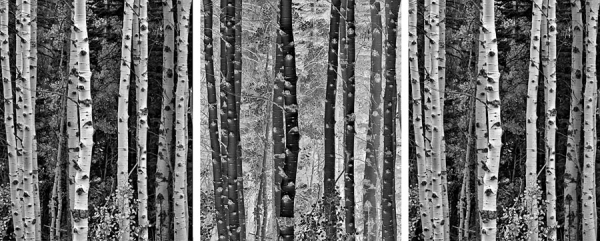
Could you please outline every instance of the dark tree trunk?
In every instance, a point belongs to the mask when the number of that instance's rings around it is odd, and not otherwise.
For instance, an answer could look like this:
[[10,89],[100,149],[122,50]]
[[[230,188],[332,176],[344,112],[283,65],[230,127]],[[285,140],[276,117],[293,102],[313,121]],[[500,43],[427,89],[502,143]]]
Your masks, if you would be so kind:
[[228,194],[229,218],[230,240],[235,241],[240,239],[240,227],[238,198],[237,181],[237,167],[238,163],[237,156],[237,125],[236,121],[237,117],[235,90],[234,65],[235,57],[235,8],[233,0],[228,0],[225,10],[225,33],[224,38],[226,43],[225,47],[226,51],[226,84],[222,85],[223,90],[226,94],[226,109],[228,132],[227,142],[228,172]]
[[225,221],[225,214],[222,201],[223,191],[222,189],[223,185],[220,150],[218,126],[216,91],[216,82],[214,76],[213,44],[212,27],[212,23],[213,5],[212,0],[203,0],[204,6],[204,39],[205,65],[207,88],[207,94],[209,109],[209,129],[212,154],[214,191],[215,197],[215,209],[217,213],[216,217],[217,221],[217,229],[219,237],[219,240],[227,240],[227,229]]
[[397,96],[396,83],[395,79],[396,75],[395,65],[396,59],[396,31],[398,15],[399,0],[386,0],[387,11],[386,16],[386,36],[385,53],[386,57],[385,70],[384,114],[384,152],[382,180],[382,228],[383,240],[395,240],[396,233],[394,224],[396,215],[395,214],[394,177],[395,150],[395,117]]
[[381,94],[382,90],[381,79],[381,75],[382,61],[381,57],[382,49],[382,28],[380,3],[373,0],[370,1],[371,9],[372,49],[371,60],[370,91],[369,127],[367,132],[366,155],[365,174],[365,181],[363,185],[364,192],[363,201],[365,204],[363,210],[365,223],[364,228],[364,240],[371,241],[376,241],[378,229],[377,201],[376,197],[377,191],[380,188],[377,173],[379,169],[379,162],[380,154],[378,153],[381,134]]
[[242,39],[242,0],[237,0],[235,3],[235,51],[234,72],[235,104],[236,116],[235,120],[236,126],[235,133],[236,131],[237,141],[236,153],[237,159],[236,167],[237,177],[238,199],[238,205],[240,225],[240,240],[246,240],[245,210],[244,199],[243,171],[242,166],[242,151],[240,125],[241,90],[242,86],[242,45],[241,47]]
[[274,190],[275,212],[276,217],[280,217],[281,203],[281,182],[286,153],[285,152],[285,140],[283,112],[284,105],[283,92],[284,85],[283,70],[283,54],[280,34],[277,30],[277,41],[275,66],[276,76],[273,91],[273,114],[272,118],[273,126],[272,130],[273,146],[273,158],[275,171],[274,172],[275,177]]
[[325,154],[324,167],[324,194],[325,198],[324,207],[325,214],[328,220],[325,224],[327,237],[335,237],[336,231],[336,219],[335,208],[332,206],[334,198],[335,178],[335,135],[334,131],[335,119],[335,105],[338,59],[339,26],[340,18],[339,10],[340,6],[340,0],[332,0],[329,39],[328,64],[325,108],[324,119],[324,149]]
[[354,20],[355,0],[348,0],[346,11],[346,25],[347,29],[346,34],[346,50],[347,66],[345,72],[345,79],[344,79],[346,88],[344,101],[345,109],[345,126],[344,130],[345,134],[345,194],[346,216],[346,233],[353,239],[356,232],[354,212],[355,212],[354,181],[354,148],[355,126],[354,101],[355,103],[355,65],[355,25]]

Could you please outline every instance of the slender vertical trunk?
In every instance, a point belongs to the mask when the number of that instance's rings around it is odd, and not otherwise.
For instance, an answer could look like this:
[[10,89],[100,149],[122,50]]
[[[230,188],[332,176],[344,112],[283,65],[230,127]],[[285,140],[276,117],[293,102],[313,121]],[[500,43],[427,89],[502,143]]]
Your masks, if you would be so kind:
[[463,168],[463,179],[461,191],[459,201],[459,224],[458,235],[459,241],[464,240],[468,240],[468,234],[467,230],[470,228],[467,221],[470,217],[468,209],[470,209],[465,206],[468,206],[470,202],[470,165],[473,135],[474,118],[475,104],[476,100],[472,98],[472,102],[470,106],[470,110],[472,111],[469,115],[469,120],[467,126],[468,131],[466,152],[465,157],[465,165]]
[[395,116],[397,96],[395,61],[396,61],[396,32],[398,16],[399,0],[386,0],[386,12],[386,25],[385,52],[385,78],[383,122],[384,127],[383,130],[384,143],[382,185],[382,236],[383,240],[395,240],[396,233],[395,220],[396,216],[395,211],[394,179],[395,163]]
[[31,5],[29,1],[18,1],[17,4],[20,5],[18,19],[17,23],[19,32],[19,36],[17,41],[20,46],[16,52],[20,52],[17,56],[20,62],[17,63],[18,80],[17,91],[21,93],[18,97],[18,102],[20,102],[19,109],[22,114],[22,137],[23,175],[23,200],[25,240],[35,240],[36,236],[35,213],[34,183],[33,164],[32,158],[33,152],[33,133],[32,129],[35,128],[32,118],[32,111],[33,113],[31,98],[32,94],[31,90],[30,71],[30,56],[31,28],[30,21]]
[[229,189],[227,182],[229,180],[228,167],[228,158],[229,154],[227,149],[229,132],[229,128],[227,120],[227,94],[226,90],[227,86],[227,61],[225,37],[226,27],[226,12],[227,0],[221,0],[220,5],[220,80],[220,87],[219,89],[220,93],[219,97],[220,103],[220,140],[221,150],[220,152],[222,160],[221,166],[223,183],[222,202],[224,206],[225,219],[225,223],[228,229],[231,221],[229,217],[229,201],[228,197]]
[[[55,174],[53,188],[51,198],[49,205],[51,210],[50,211],[51,216],[50,237],[50,241],[60,240],[60,232],[55,232],[61,228],[61,219],[62,209],[61,211],[62,203],[62,161],[64,136],[63,135],[65,131],[66,104],[67,98],[64,94],[61,99],[61,110],[59,116],[59,130],[57,148],[56,165],[54,169]],[[60,64],[59,65],[62,71],[62,54],[61,56]],[[67,94],[67,88],[65,88],[64,93]],[[61,70],[61,79],[63,79],[62,72]]]
[[439,94],[440,116],[440,122],[439,131],[441,136],[440,151],[441,177],[443,213],[444,227],[444,240],[450,240],[450,225],[448,192],[446,164],[446,146],[444,130],[444,112],[445,90],[445,79],[446,57],[446,43],[445,39],[446,35],[446,29],[445,25],[446,19],[446,0],[439,0],[440,7],[439,12],[439,51],[438,62]]
[[487,161],[483,167],[484,173],[483,183],[484,187],[483,206],[481,211],[482,225],[481,231],[482,235],[482,240],[496,240],[497,229],[496,225],[497,211],[496,199],[498,187],[498,175],[500,160],[502,131],[500,113],[499,79],[500,75],[498,68],[498,55],[495,25],[494,0],[485,0],[483,4],[483,26],[487,31],[484,33],[487,46],[486,50],[487,54],[486,64],[487,70],[487,86],[486,84],[488,113],[489,147]]
[[[128,0],[124,2],[124,11],[122,35],[121,61],[120,70],[118,110],[118,152],[117,175],[117,184],[118,190],[122,193],[129,189],[128,178],[128,158],[129,148],[128,125],[128,120],[129,90],[132,64],[131,51],[133,46],[132,41],[133,6],[134,0]],[[121,241],[128,241],[130,236],[129,211],[129,198],[126,196],[120,196],[118,201],[120,208],[119,232]]]
[[36,232],[36,240],[42,240],[42,224],[40,208],[41,203],[39,193],[38,163],[37,158],[37,141],[35,123],[35,118],[37,87],[37,0],[31,0],[31,22],[30,20],[31,30],[30,55],[30,77],[31,101],[32,129],[31,127],[32,135],[32,154],[33,176],[33,180],[34,210],[36,222],[35,224]]
[[431,191],[428,187],[432,177],[428,175],[431,169],[431,163],[426,160],[425,143],[423,130],[422,107],[423,101],[421,97],[421,82],[419,73],[418,56],[417,17],[418,13],[416,0],[411,0],[409,10],[409,46],[410,44],[409,55],[410,73],[412,92],[412,105],[413,109],[412,116],[416,154],[416,158],[418,177],[419,199],[419,215],[424,238],[426,240],[432,240],[432,229],[429,198],[431,195]]
[[582,78],[583,58],[582,54],[583,48],[583,33],[584,27],[583,23],[581,1],[575,0],[571,2],[571,10],[572,20],[571,24],[573,36],[572,51],[571,91],[570,119],[569,121],[566,159],[564,181],[565,185],[564,190],[564,203],[565,217],[564,224],[565,230],[564,235],[564,241],[572,241],[579,240],[579,234],[578,230],[579,224],[579,213],[578,196],[577,192],[579,179],[579,171],[578,167],[580,162],[581,149],[582,101],[582,91],[583,85]]
[[147,106],[148,98],[148,24],[147,16],[148,8],[148,0],[139,0],[139,14],[137,19],[139,20],[139,36],[138,49],[140,58],[139,63],[136,69],[136,75],[138,80],[137,85],[137,101],[138,105],[137,122],[137,175],[138,212],[139,238],[141,240],[148,240],[148,228],[149,224],[148,215],[148,197],[147,174],[147,143],[148,121],[148,110]]
[[239,221],[239,211],[237,180],[237,132],[236,134],[237,127],[236,118],[237,120],[235,92],[234,64],[235,56],[235,10],[234,1],[229,0],[225,8],[225,34],[224,36],[226,52],[226,81],[222,87],[222,92],[226,93],[226,120],[228,128],[227,136],[227,153],[228,193],[228,207],[229,229],[231,234],[230,239],[234,241],[239,240],[240,236]]
[[236,168],[237,172],[238,202],[240,226],[240,240],[246,240],[246,220],[244,200],[244,193],[242,161],[242,147],[241,143],[240,120],[241,112],[240,114],[241,100],[242,78],[242,11],[243,7],[242,4],[242,0],[235,1],[235,50],[234,69],[235,93],[236,119],[235,117],[236,126],[237,146],[236,151],[237,159]]
[[326,90],[326,94],[324,120],[324,146],[325,152],[324,175],[324,187],[325,201],[324,206],[326,218],[326,235],[333,238],[336,233],[336,225],[335,227],[336,218],[334,206],[335,172],[335,162],[336,158],[335,153],[335,103],[338,62],[338,53],[339,31],[340,15],[339,11],[341,2],[340,0],[331,0],[330,18],[328,62]]
[[584,130],[583,171],[581,196],[582,202],[582,240],[596,240],[597,234],[597,230],[595,213],[596,205],[595,174],[596,140],[595,131],[596,118],[595,114],[596,110],[597,87],[596,78],[596,65],[597,19],[599,6],[597,2],[586,0],[586,39],[585,82],[586,80],[583,104],[585,102],[584,113]]
[[375,0],[370,0],[371,36],[372,36],[371,51],[370,93],[369,124],[367,131],[366,158],[363,187],[364,192],[363,196],[364,240],[373,241],[379,237],[379,219],[377,209],[380,205],[378,204],[376,196],[380,187],[378,178],[379,162],[380,155],[379,150],[379,146],[381,135],[381,117],[382,111],[381,106],[382,78],[381,80],[382,62],[382,31],[381,8],[380,3]]
[[[67,143],[68,157],[67,161],[68,169],[68,181],[69,213],[73,210],[75,198],[75,165],[79,158],[79,135],[78,112],[77,104],[79,97],[77,90],[77,81],[78,76],[77,69],[77,42],[75,32],[72,28],[71,30],[70,39],[71,39],[69,63],[68,62],[69,77],[67,89]],[[73,221],[71,215],[67,215],[71,218],[71,225],[73,225]]]
[[[273,103],[272,110],[273,114],[272,118],[273,124],[272,132],[273,144],[274,176],[274,192],[275,214],[276,218],[280,217],[281,203],[280,204],[281,196],[281,189],[282,173],[284,173],[284,166],[286,153],[285,152],[285,138],[283,112],[284,101],[283,96],[284,83],[283,55],[281,35],[279,31],[277,31],[275,73],[276,77],[275,78],[273,90]],[[278,238],[280,231],[278,228]]]
[[557,232],[558,224],[556,218],[556,201],[557,197],[556,192],[555,155],[556,135],[556,97],[556,63],[557,59],[556,40],[557,29],[556,22],[556,0],[548,0],[548,33],[549,37],[548,60],[548,76],[545,77],[547,90],[546,93],[547,97],[546,112],[546,154],[547,158],[546,177],[546,191],[547,207],[546,214],[548,230],[547,238],[551,241],[557,240]]
[[355,8],[355,0],[348,0],[346,12],[346,24],[347,28],[346,35],[346,52],[347,64],[345,80],[346,90],[344,94],[345,118],[345,126],[344,130],[345,134],[345,182],[346,232],[353,239],[356,232],[354,212],[355,214],[354,175],[354,147],[355,125],[355,115],[354,111],[355,93],[355,38],[355,20],[354,16]]
[[174,240],[188,240],[188,235],[189,221],[186,217],[186,213],[188,208],[186,204],[188,197],[186,185],[187,173],[187,148],[188,144],[187,135],[187,114],[188,100],[186,97],[189,90],[187,61],[188,57],[188,43],[189,23],[191,0],[181,0],[177,6],[177,25],[178,33],[176,41],[177,45],[177,61],[176,71],[177,77],[175,117],[175,126],[176,146],[174,176],[174,192],[173,196],[174,200]]
[[442,124],[440,96],[439,75],[439,71],[438,67],[439,63],[439,0],[431,0],[428,17],[430,30],[430,36],[431,40],[429,42],[431,56],[426,54],[426,58],[430,58],[430,68],[428,82],[425,91],[430,94],[430,98],[426,101],[431,103],[431,107],[430,111],[431,115],[431,147],[432,173],[431,177],[432,183],[432,203],[431,207],[433,214],[432,218],[434,231],[433,236],[433,240],[440,240],[444,239],[445,231],[445,226],[443,202],[443,187],[441,155],[442,135]]
[[13,97],[10,67],[9,36],[8,23],[9,25],[9,4],[8,0],[0,1],[0,42],[1,46],[0,51],[0,58],[2,74],[4,109],[4,120],[6,136],[8,165],[9,165],[10,186],[11,206],[11,214],[13,223],[15,239],[22,240],[24,235],[22,204],[20,200],[19,190],[22,190],[22,171],[19,167],[18,161],[17,144],[15,128],[14,101]]
[[79,112],[79,123],[80,135],[79,146],[81,151],[79,157],[77,165],[75,168],[76,172],[75,177],[75,199],[74,208],[72,215],[74,219],[73,240],[87,240],[88,230],[88,199],[90,174],[90,170],[92,158],[93,138],[93,127],[91,85],[91,74],[89,56],[89,46],[86,19],[86,0],[76,0],[75,5],[75,19],[76,37],[78,40],[78,92],[79,98],[78,102]]
[[223,185],[220,150],[218,126],[218,119],[216,93],[216,82],[214,76],[214,71],[212,23],[213,4],[211,0],[204,0],[204,39],[205,61],[205,66],[207,85],[207,95],[209,108],[209,124],[212,155],[211,155],[213,166],[213,186],[215,193],[215,209],[217,212],[217,223],[218,239],[222,241],[227,240],[228,235],[225,220],[225,216],[222,199],[223,193]]
[[284,240],[294,240],[294,206],[296,191],[296,180],[300,133],[299,135],[298,116],[297,89],[296,58],[292,22],[292,0],[281,0],[280,28],[284,59],[283,60],[283,71],[285,83],[283,96],[286,132],[285,139],[286,154],[285,159],[285,164],[283,169],[285,174],[281,181],[281,199],[280,220],[278,220],[280,228],[280,237]]
[[[161,114],[161,121],[159,129],[159,150],[157,162],[156,181],[156,196],[155,200],[156,212],[156,228],[155,240],[163,241],[170,240],[170,215],[168,186],[171,178],[171,174],[170,170],[172,153],[173,114],[174,90],[174,50],[175,46],[174,41],[174,26],[173,5],[172,1],[166,0],[163,3],[163,26],[164,30],[163,49],[163,67],[162,82],[163,94]],[[212,37],[210,40],[210,46],[212,46]],[[212,51],[209,59],[212,60]],[[212,14],[212,4],[210,8]],[[208,19],[212,21],[212,16]]]
[[[533,192],[528,195],[526,199],[528,212],[537,216],[538,211],[536,194],[537,184],[537,129],[536,125],[537,121],[537,98],[540,63],[541,33],[542,11],[542,0],[536,0],[533,4],[530,54],[530,58],[527,103],[527,118],[526,127],[527,147],[526,156],[527,154],[526,167],[526,188],[529,192]],[[528,224],[529,230],[538,230],[538,225],[537,218],[532,218]],[[534,234],[529,237],[529,241],[537,241],[538,235]]]
[[[476,180],[477,194],[477,211],[480,212],[483,207],[483,175],[484,177],[483,165],[487,159],[488,145],[487,111],[486,102],[487,96],[485,91],[486,71],[485,66],[486,60],[485,58],[486,54],[485,41],[482,27],[479,28],[478,47],[478,65],[477,63],[478,73],[476,90],[475,117],[476,152],[477,174]],[[482,218],[478,216],[480,220]]]
[[[429,203],[427,212],[429,213],[433,229],[433,220],[435,217],[433,210],[434,205],[433,200],[433,160],[432,145],[433,131],[432,108],[433,110],[432,101],[432,90],[433,88],[431,79],[433,73],[432,62],[433,58],[431,58],[432,52],[431,41],[424,41],[424,73],[423,88],[424,86],[423,95],[423,99],[422,103],[424,111],[424,150],[425,154],[424,158],[425,162],[425,169],[428,181],[425,188],[431,193],[426,193],[426,198]],[[431,7],[426,7],[425,9],[424,18],[425,38],[430,39],[432,35],[432,25],[430,20],[431,16]],[[432,0],[425,0],[425,6],[430,6],[432,5]],[[435,230],[432,229],[431,237],[433,240],[433,237]]]

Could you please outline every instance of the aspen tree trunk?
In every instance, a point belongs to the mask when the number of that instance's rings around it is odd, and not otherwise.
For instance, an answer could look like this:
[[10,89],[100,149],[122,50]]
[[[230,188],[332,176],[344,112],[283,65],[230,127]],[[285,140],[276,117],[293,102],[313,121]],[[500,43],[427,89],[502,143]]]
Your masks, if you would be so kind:
[[443,199],[442,170],[441,157],[442,129],[441,110],[439,80],[439,71],[438,67],[439,63],[439,0],[432,0],[429,9],[430,40],[429,42],[431,55],[424,55],[431,60],[430,69],[428,81],[429,83],[425,90],[430,94],[430,99],[426,101],[431,103],[431,147],[432,173],[431,177],[432,187],[432,203],[431,208],[433,212],[432,222],[433,220],[433,240],[443,240],[445,233]]
[[[341,0],[340,7],[339,37],[338,50],[338,61],[336,91],[335,104],[336,108],[334,113],[335,117],[334,127],[336,160],[335,163],[335,186],[336,190],[339,194],[340,206],[345,207],[345,197],[344,182],[338,183],[339,178],[343,175],[345,175],[346,162],[345,137],[345,94],[347,87],[347,74],[346,72],[348,59],[347,58],[347,48],[348,50],[346,27],[347,16],[346,16],[348,0]],[[343,233],[346,233],[345,225],[341,225],[339,230]],[[343,214],[345,219],[345,213]]]
[[598,6],[597,2],[586,0],[586,39],[585,82],[586,80],[583,104],[585,102],[584,113],[584,137],[582,190],[581,189],[582,198],[582,240],[596,240],[597,232],[595,212],[596,206],[595,171],[596,144],[595,131],[596,118],[595,114],[596,110],[597,87],[596,72],[596,45]]
[[446,0],[439,0],[440,7],[439,18],[439,58],[438,65],[439,91],[440,99],[439,97],[440,113],[440,122],[439,131],[441,136],[440,141],[440,154],[441,174],[442,196],[444,228],[444,240],[450,240],[450,225],[448,193],[446,163],[446,147],[444,129],[444,112],[445,90],[445,84],[446,46],[445,36],[446,38],[446,29],[445,25],[446,19]]
[[[134,0],[133,11],[133,24],[132,22],[133,33],[132,48],[133,74],[130,81],[134,84],[135,90],[135,108],[136,112],[139,108],[139,101],[138,96],[140,95],[138,86],[139,84],[139,80],[141,76],[140,67],[141,55],[140,51],[141,46],[140,29],[140,0]],[[136,122],[135,129],[136,127],[135,135],[136,167],[137,163],[138,150],[137,146],[138,144],[137,140],[138,136],[137,119],[137,111],[136,113]]]
[[[486,56],[485,42],[483,28],[480,26],[479,37],[478,66],[478,73],[476,91],[476,102],[475,106],[476,110],[475,118],[476,122],[475,128],[476,140],[476,151],[477,173],[476,181],[477,187],[477,201],[478,207],[477,211],[480,212],[483,207],[483,174],[484,176],[483,165],[487,158],[488,146],[487,110],[486,103],[487,97],[484,84],[485,84],[487,72],[485,68]],[[478,219],[481,219],[480,215]]]
[[229,180],[228,167],[228,156],[229,154],[227,148],[228,143],[229,129],[227,119],[227,94],[226,90],[227,80],[227,61],[225,35],[226,17],[226,12],[227,0],[221,0],[220,5],[220,37],[219,35],[220,43],[220,86],[219,90],[220,110],[220,132],[221,130],[220,138],[222,165],[222,177],[224,182],[223,187],[223,191],[222,202],[224,206],[225,218],[225,223],[228,228],[230,224],[228,198],[229,188],[227,182]]
[[381,8],[380,3],[375,0],[370,0],[371,36],[372,36],[371,51],[370,93],[369,124],[367,131],[366,158],[363,187],[364,192],[363,197],[364,240],[370,241],[374,241],[380,238],[379,218],[377,210],[379,206],[376,196],[380,187],[378,175],[380,155],[379,150],[381,135],[381,115],[383,111],[381,107],[382,77],[381,73],[382,69],[382,31]]
[[346,232],[353,241],[356,232],[355,221],[355,206],[354,183],[354,147],[355,125],[355,115],[354,111],[355,93],[355,38],[355,0],[348,0],[346,12],[346,24],[347,28],[346,33],[346,49],[347,67],[345,71],[345,80],[346,90],[344,94],[345,118],[344,132],[345,136],[345,198],[346,214],[345,216]]
[[[426,197],[429,203],[427,212],[428,212],[432,221],[432,227],[433,229],[433,220],[435,217],[433,210],[434,205],[432,197],[433,197],[433,165],[432,140],[433,136],[432,103],[432,90],[433,88],[431,78],[433,72],[432,65],[433,57],[432,59],[431,41],[424,41],[424,71],[425,69],[423,88],[424,86],[423,95],[423,101],[422,101],[424,112],[424,128],[425,132],[424,136],[425,166],[428,180],[426,189],[430,191],[430,192]],[[431,7],[425,7],[424,20],[425,38],[430,39],[432,34],[432,25],[430,20],[431,16]],[[432,6],[432,0],[425,0],[425,6]],[[435,232],[432,228],[431,239]]]
[[397,89],[395,80],[396,76],[395,64],[396,58],[396,34],[399,4],[400,0],[386,0],[386,6],[390,6],[386,10],[386,20],[385,59],[385,79],[384,102],[384,113],[383,111],[384,123],[383,133],[384,139],[384,143],[382,183],[382,236],[383,240],[395,240],[396,236],[395,217],[396,219],[395,209],[394,180],[395,176],[394,172],[395,154],[395,124],[396,98]]
[[330,14],[329,44],[328,51],[328,61],[326,94],[324,120],[324,151],[325,155],[324,159],[324,191],[325,199],[324,208],[327,221],[326,224],[326,236],[333,237],[336,233],[336,228],[335,223],[337,219],[335,213],[334,197],[335,183],[335,162],[336,158],[335,153],[335,105],[338,59],[339,26],[340,20],[340,14],[339,12],[341,0],[332,0]]
[[[170,211],[168,186],[171,179],[172,148],[174,107],[173,105],[174,99],[174,49],[175,49],[173,5],[172,1],[165,0],[163,3],[163,26],[164,30],[163,49],[163,65],[162,82],[163,94],[161,114],[161,121],[159,129],[159,150],[157,162],[156,181],[156,196],[155,200],[156,216],[156,227],[155,240],[162,241],[170,240]],[[214,200],[220,203],[220,195]],[[214,85],[214,70],[211,75]],[[210,32],[211,36],[211,40],[210,44],[212,47],[212,32]],[[212,16],[212,4],[209,8]],[[209,20],[213,20],[211,15]],[[212,61],[212,51],[210,57]]]
[[421,220],[421,224],[424,240],[432,240],[432,229],[429,198],[431,195],[431,191],[428,187],[431,180],[429,173],[431,169],[431,163],[426,160],[425,143],[423,130],[422,107],[423,101],[421,97],[421,82],[419,73],[418,58],[418,44],[417,25],[418,5],[417,0],[411,0],[409,10],[409,47],[410,45],[409,54],[410,73],[412,92],[412,105],[413,109],[412,116],[416,154],[415,152],[417,166],[419,195],[419,216]]
[[[78,106],[79,95],[77,90],[78,76],[77,65],[78,59],[77,52],[77,40],[75,32],[72,28],[71,30],[70,37],[71,41],[69,53],[70,52],[68,68],[69,70],[69,77],[67,91],[67,143],[68,157],[67,161],[68,169],[68,186],[69,208],[69,213],[74,209],[75,193],[75,165],[79,159],[79,139]],[[74,220],[69,216],[71,219],[71,225],[73,225]]]
[[21,46],[16,51],[21,53],[16,56],[21,63],[17,62],[17,70],[20,74],[18,77],[18,83],[21,84],[17,86],[20,96],[18,96],[18,102],[22,102],[18,106],[23,117],[22,126],[22,145],[23,167],[23,188],[24,232],[25,240],[35,240],[36,237],[34,185],[33,164],[32,160],[33,150],[33,132],[34,124],[32,118],[32,111],[33,113],[31,98],[32,94],[31,90],[30,71],[30,56],[31,28],[30,21],[31,5],[29,1],[16,2],[20,6],[17,24],[18,26],[20,40],[16,42]]
[[483,24],[485,31],[484,33],[487,46],[487,59],[486,63],[487,71],[487,83],[486,88],[488,111],[489,147],[487,161],[483,167],[484,173],[483,184],[484,188],[483,207],[481,211],[482,225],[481,232],[483,241],[490,240],[496,240],[497,229],[496,224],[497,213],[496,212],[496,200],[498,185],[498,175],[502,142],[501,141],[502,131],[500,113],[499,79],[500,75],[498,68],[498,56],[495,25],[494,0],[485,0],[483,6]]
[[564,181],[565,185],[564,190],[564,204],[565,216],[564,225],[565,229],[564,236],[564,241],[572,241],[579,240],[579,210],[577,189],[579,180],[579,173],[580,169],[578,168],[580,161],[581,149],[582,101],[582,79],[583,57],[582,53],[583,49],[583,35],[584,27],[583,23],[581,1],[571,1],[571,13],[572,19],[571,23],[573,38],[571,55],[572,53],[572,58],[571,63],[572,67],[571,76],[571,93],[570,116],[568,131],[567,148],[565,170]]
[[33,176],[33,180],[34,210],[36,222],[35,224],[36,228],[36,240],[42,240],[42,224],[40,208],[41,204],[39,194],[38,164],[37,157],[37,141],[35,123],[35,118],[37,87],[37,0],[31,0],[31,31],[30,54],[30,78],[31,82],[30,87],[31,91],[32,129],[32,154]]
[[175,121],[176,148],[174,174],[174,192],[173,196],[174,200],[174,240],[188,240],[188,220],[186,214],[188,207],[186,204],[188,197],[186,190],[187,166],[187,151],[188,141],[186,137],[187,129],[186,123],[187,121],[187,101],[186,96],[189,89],[187,60],[188,58],[188,45],[189,23],[191,0],[181,0],[177,6],[178,27],[177,44],[177,64],[176,68],[177,80],[176,94]]
[[556,78],[556,55],[557,57],[556,42],[557,27],[556,20],[556,0],[548,0],[548,19],[549,49],[548,74],[546,81],[547,94],[546,117],[546,154],[547,158],[546,177],[546,191],[547,207],[546,214],[548,230],[547,239],[552,241],[557,239],[557,232],[558,224],[556,218],[556,198],[557,200],[556,187],[555,160],[556,125]]
[[234,64],[235,54],[235,8],[233,0],[228,0],[225,10],[225,34],[224,38],[226,43],[225,45],[226,51],[226,81],[222,87],[222,92],[226,93],[226,118],[228,129],[227,136],[227,150],[228,196],[228,211],[230,240],[236,241],[240,239],[239,209],[237,181],[237,129],[236,121],[237,117],[236,113],[235,92]]
[[240,226],[240,240],[246,240],[246,219],[245,208],[243,175],[242,160],[242,147],[241,142],[240,121],[241,111],[240,113],[241,101],[242,77],[242,32],[242,0],[235,1],[235,49],[234,70],[236,114],[235,122],[237,127],[235,130],[237,138],[236,142],[237,144],[236,152],[237,158],[236,168],[237,174],[237,182],[238,202]]
[[148,22],[147,18],[148,4],[148,0],[139,0],[139,48],[138,48],[140,56],[139,65],[136,69],[138,81],[136,86],[138,95],[137,98],[138,108],[137,119],[138,131],[137,135],[138,161],[137,171],[138,175],[137,177],[138,211],[138,223],[140,230],[138,236],[140,240],[148,240],[148,228],[149,224],[148,215],[148,198],[147,175],[147,142],[148,120],[148,110],[147,106],[148,92]]
[[[128,127],[128,112],[129,98],[130,74],[132,66],[131,50],[133,46],[132,42],[133,4],[134,0],[128,0],[124,2],[124,15],[123,20],[121,58],[119,89],[118,112],[118,153],[117,176],[117,186],[119,191],[123,193],[129,190],[128,161],[129,144]],[[129,212],[129,198],[121,196],[118,202],[121,209],[119,224],[120,241],[128,241],[130,235]]]
[[218,240],[224,241],[228,239],[227,227],[225,223],[225,215],[223,207],[224,203],[222,202],[223,190],[222,166],[221,162],[218,125],[218,119],[216,93],[216,82],[214,76],[213,42],[212,31],[212,24],[213,2],[210,0],[204,0],[204,39],[205,61],[205,65],[207,85],[207,90],[209,110],[209,121],[210,135],[213,165],[213,186],[215,193],[215,209],[217,212],[217,222]]
[[10,212],[12,217],[14,233],[16,240],[23,240],[24,234],[22,204],[19,193],[22,188],[22,171],[19,167],[18,161],[17,146],[15,127],[14,103],[11,79],[12,79],[10,69],[9,34],[8,26],[9,22],[9,4],[8,0],[0,1],[0,42],[1,46],[0,51],[0,60],[2,72],[3,93],[4,107],[4,119],[6,135],[8,165],[9,165],[11,208]]
[[78,73],[79,117],[80,138],[79,145],[81,149],[77,165],[75,168],[76,172],[75,179],[75,201],[72,215],[74,219],[73,240],[87,240],[88,230],[88,201],[89,185],[91,161],[92,161],[93,135],[92,99],[91,92],[91,74],[89,56],[89,46],[86,19],[86,0],[75,0],[75,19],[76,37],[78,40]]
[[[273,125],[272,132],[273,144],[274,178],[274,185],[273,187],[274,191],[275,215],[278,219],[280,217],[281,203],[280,204],[281,196],[281,182],[284,171],[285,157],[286,156],[285,149],[285,138],[283,112],[284,101],[283,97],[284,83],[284,78],[283,76],[284,72],[282,43],[280,31],[277,31],[275,73],[276,76],[274,81],[273,94],[273,101],[272,110],[273,114],[272,119]],[[281,230],[277,227],[277,236],[278,238]]]
[[[537,129],[536,125],[537,121],[537,101],[538,83],[540,68],[541,29],[542,15],[542,0],[535,0],[533,4],[530,53],[530,58],[527,99],[527,109],[526,136],[527,140],[526,181],[526,190],[532,192],[537,189]],[[527,208],[529,213],[533,214],[537,217],[538,210],[537,203],[537,196],[535,192],[526,196]],[[529,230],[538,230],[538,225],[537,218],[531,218],[528,224]],[[534,235],[529,236],[529,241],[534,241],[538,240],[537,232],[533,231]]]
[[296,180],[300,133],[299,135],[298,116],[297,90],[296,59],[292,22],[292,0],[281,0],[280,30],[283,48],[283,53],[285,57],[283,60],[283,70],[285,83],[283,97],[284,97],[286,141],[285,140],[286,153],[284,170],[285,174],[282,179],[281,188],[281,201],[280,218],[278,221],[280,228],[280,237],[286,241],[294,241],[294,206],[296,191]]

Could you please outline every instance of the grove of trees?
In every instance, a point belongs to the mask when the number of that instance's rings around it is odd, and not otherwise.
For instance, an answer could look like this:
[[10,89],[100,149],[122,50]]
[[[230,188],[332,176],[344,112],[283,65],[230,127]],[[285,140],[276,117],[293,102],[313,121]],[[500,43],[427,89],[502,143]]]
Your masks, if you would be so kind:
[[192,31],[191,0],[163,1],[133,0],[84,0],[62,1],[17,0],[0,2],[0,52],[3,100],[0,148],[0,237],[9,240],[191,240],[191,181],[187,179],[191,169],[191,88],[191,41]]
[[410,199],[411,239],[419,240],[596,240],[598,234],[597,171],[597,117],[598,113],[597,58],[598,12],[600,1],[566,1],[544,0],[514,1],[508,0],[454,1],[436,0],[412,1],[409,6],[409,28],[411,96],[410,161]]
[[244,1],[224,0],[219,1],[202,0],[203,49],[202,66],[198,80],[206,89],[201,91],[201,157],[201,216],[202,240],[401,240],[409,234],[400,228],[401,218],[409,219],[401,210],[401,179],[401,167],[407,167],[407,156],[401,156],[400,86],[402,81],[400,71],[408,56],[401,56],[399,18],[403,12],[408,15],[408,1],[401,6],[401,0],[379,0],[365,1],[343,0],[324,1],[308,0],[248,0]]

